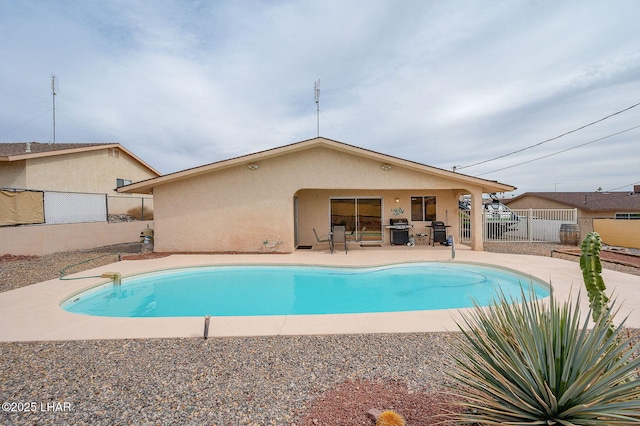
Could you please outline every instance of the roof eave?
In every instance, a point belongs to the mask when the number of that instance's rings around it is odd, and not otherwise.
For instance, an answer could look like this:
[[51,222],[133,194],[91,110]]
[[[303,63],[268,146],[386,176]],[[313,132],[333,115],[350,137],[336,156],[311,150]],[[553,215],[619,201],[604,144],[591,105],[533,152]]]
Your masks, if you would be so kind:
[[146,168],[158,176],[162,175],[160,172],[145,162],[140,158],[119,143],[107,143],[91,146],[87,146],[75,148],[42,152],[32,152],[15,155],[4,156],[0,157],[0,161],[17,161],[37,158],[41,158],[85,152],[105,149],[114,148],[118,148],[124,152]]
[[16,161],[37,158],[71,154],[76,153],[117,147],[121,148],[128,153],[128,151],[118,143],[109,143],[100,145],[84,147],[50,151],[40,152],[27,152],[20,154],[16,155],[12,155],[0,158],[4,158],[8,161]]
[[320,137],[287,145],[208,164],[139,182],[118,188],[118,192],[152,193],[154,187],[170,182],[174,182],[247,163],[254,162],[285,154],[304,150],[317,146],[327,146],[340,151],[362,156],[375,160],[423,172],[429,172],[450,179],[461,180],[483,188],[483,192],[507,192],[514,191],[516,187],[495,181],[491,181],[446,170],[384,154],[325,138]]

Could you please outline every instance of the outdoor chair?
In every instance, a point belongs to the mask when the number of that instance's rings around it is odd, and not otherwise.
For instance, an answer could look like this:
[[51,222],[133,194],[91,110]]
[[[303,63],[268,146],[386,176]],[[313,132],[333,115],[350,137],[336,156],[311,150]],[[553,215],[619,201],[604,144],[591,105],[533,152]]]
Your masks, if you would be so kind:
[[316,246],[321,243],[329,243],[330,252],[332,253],[333,251],[333,246],[332,239],[330,235],[323,236],[323,238],[320,238],[317,233],[315,229],[316,228],[312,228],[316,239],[316,243],[313,248],[315,251]]
[[331,252],[333,253],[336,244],[344,244],[345,249],[345,253],[348,253],[348,240],[346,236],[346,227],[341,225],[333,226],[332,237]]
[[364,226],[359,234],[356,234],[356,238],[353,240],[352,241],[356,243],[364,250],[364,246],[362,243],[364,234],[366,230],[366,226],[365,228]]

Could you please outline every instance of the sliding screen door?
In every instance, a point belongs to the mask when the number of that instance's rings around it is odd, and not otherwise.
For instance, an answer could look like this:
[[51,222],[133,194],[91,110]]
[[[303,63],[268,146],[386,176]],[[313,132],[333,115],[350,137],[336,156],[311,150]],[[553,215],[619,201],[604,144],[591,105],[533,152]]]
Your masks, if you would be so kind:
[[363,241],[382,241],[382,198],[331,198],[331,226],[338,225],[345,225],[348,233],[355,231],[353,235],[359,238],[363,228],[367,228],[362,238]]

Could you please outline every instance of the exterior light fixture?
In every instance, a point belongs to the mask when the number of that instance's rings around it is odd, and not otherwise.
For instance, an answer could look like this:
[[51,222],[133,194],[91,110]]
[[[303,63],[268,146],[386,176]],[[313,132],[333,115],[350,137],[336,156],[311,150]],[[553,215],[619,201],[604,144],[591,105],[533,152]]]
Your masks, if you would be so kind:
[[250,163],[248,166],[249,169],[252,170],[257,170],[259,167],[259,165],[255,163]]
[[400,202],[400,199],[399,198],[395,198],[395,202],[398,203]]
[[387,164],[383,164],[381,167],[382,170],[385,171],[389,171],[391,169],[391,165]]

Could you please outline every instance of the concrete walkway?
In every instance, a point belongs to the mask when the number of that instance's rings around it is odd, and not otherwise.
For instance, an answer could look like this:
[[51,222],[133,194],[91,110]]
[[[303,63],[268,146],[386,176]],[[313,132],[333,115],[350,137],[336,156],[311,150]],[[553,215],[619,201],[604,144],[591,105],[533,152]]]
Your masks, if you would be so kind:
[[[458,248],[454,261],[450,247],[388,247],[354,248],[347,254],[339,250],[334,255],[321,251],[299,250],[291,254],[241,255],[176,255],[151,260],[123,261],[70,276],[74,278],[99,275],[109,271],[120,272],[123,277],[157,270],[181,267],[211,265],[260,264],[280,264],[346,266],[368,266],[407,262],[432,261],[470,262],[507,267],[538,278],[551,284],[557,297],[563,300],[582,291],[582,310],[586,315],[588,303],[580,269],[577,263],[556,258],[471,251],[466,247]],[[140,318],[118,318],[96,317],[69,313],[60,308],[59,304],[75,293],[108,281],[103,278],[86,278],[73,280],[51,280],[0,294],[0,341],[23,341],[190,337],[203,337],[204,317]],[[465,310],[439,310],[393,313],[243,317],[211,317],[209,337],[224,336],[386,333],[448,331],[457,331],[456,321]],[[628,315],[628,327],[640,328],[640,276],[605,270],[603,274],[609,296],[617,297],[620,310],[618,322]]]

